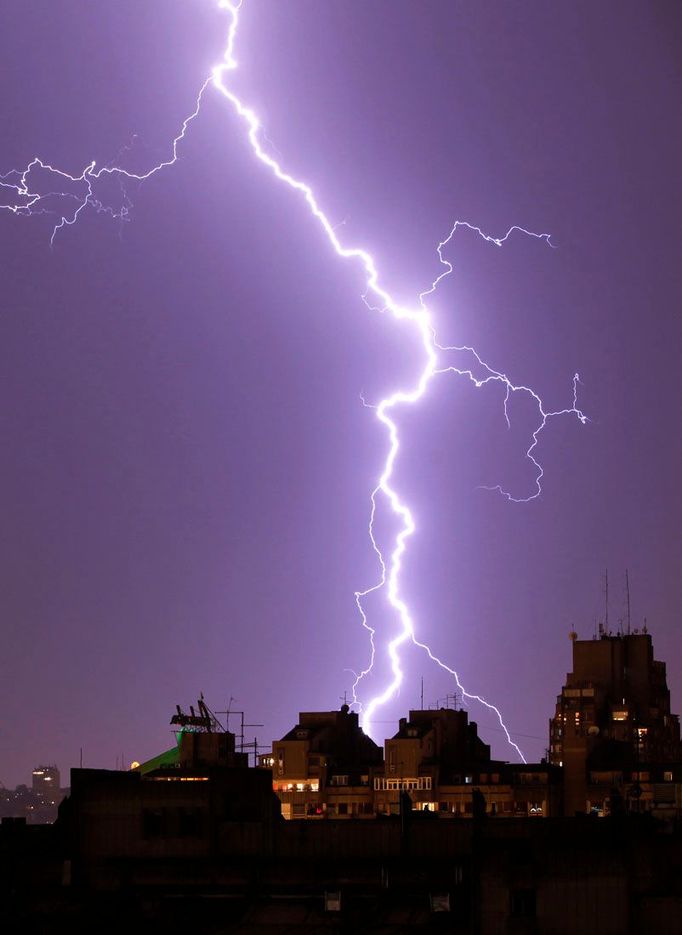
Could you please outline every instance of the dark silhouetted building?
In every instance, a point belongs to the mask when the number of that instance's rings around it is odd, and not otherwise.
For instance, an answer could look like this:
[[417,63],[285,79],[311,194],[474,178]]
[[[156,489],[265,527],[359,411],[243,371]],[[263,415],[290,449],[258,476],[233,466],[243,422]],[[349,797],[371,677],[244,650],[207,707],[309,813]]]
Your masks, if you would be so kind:
[[[634,932],[679,935],[682,929],[682,835],[675,808],[660,808],[658,761],[644,760],[639,727],[584,748],[587,796],[595,796],[596,757],[632,747],[645,814],[627,808],[628,795],[611,786],[609,814],[600,821],[560,816],[563,766],[550,763],[512,765],[494,760],[464,711],[411,711],[382,751],[360,729],[357,716],[348,710],[304,714],[255,770],[247,767],[246,755],[236,750],[234,735],[219,729],[205,705],[199,714],[177,714],[177,746],[128,772],[72,769],[72,791],[53,826],[33,829],[24,819],[6,818],[0,825],[0,929],[10,931],[148,931],[152,926],[168,934],[205,931],[266,933],[379,932],[396,935],[418,930],[463,935],[627,935]],[[565,716],[579,726],[592,698],[609,705],[608,686],[586,678],[587,667],[578,668],[577,688],[594,688],[595,694],[567,694]],[[662,695],[642,688],[607,710],[626,711]],[[676,765],[661,785],[680,789]],[[585,707],[568,708],[569,700],[585,698]],[[596,706],[589,725],[599,725]],[[281,820],[286,809],[292,818],[319,820]],[[585,731],[591,743],[601,735]]]

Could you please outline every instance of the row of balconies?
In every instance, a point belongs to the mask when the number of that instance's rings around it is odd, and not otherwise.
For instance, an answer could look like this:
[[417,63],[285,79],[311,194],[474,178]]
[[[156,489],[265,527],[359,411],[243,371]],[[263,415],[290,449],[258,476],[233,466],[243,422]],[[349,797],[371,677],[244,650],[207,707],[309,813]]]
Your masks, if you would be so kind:
[[[321,802],[319,798],[296,801],[296,797],[290,797],[285,794],[280,796],[283,816],[287,819],[303,818],[308,819],[370,817],[399,814],[400,803],[398,794],[370,796],[362,800]],[[485,812],[491,816],[514,817],[542,817],[549,814],[547,799],[540,796],[533,798],[521,798],[509,794],[485,801]],[[412,811],[424,811],[437,813],[442,818],[471,817],[473,813],[473,800],[469,797],[445,797],[435,798],[424,793],[412,795]]]

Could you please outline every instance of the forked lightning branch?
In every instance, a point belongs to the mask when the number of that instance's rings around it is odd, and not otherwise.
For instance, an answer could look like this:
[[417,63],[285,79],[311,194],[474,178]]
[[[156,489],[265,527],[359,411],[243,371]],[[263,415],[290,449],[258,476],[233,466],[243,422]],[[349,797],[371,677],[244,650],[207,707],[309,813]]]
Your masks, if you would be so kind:
[[[127,196],[120,207],[113,207],[97,194],[102,181],[110,177],[141,182],[177,162],[178,150],[193,121],[199,117],[204,96],[211,90],[220,94],[239,119],[254,155],[277,183],[288,186],[304,201],[311,216],[339,258],[361,266],[366,277],[364,298],[371,311],[379,310],[411,325],[414,343],[422,349],[423,365],[413,383],[380,400],[372,409],[387,438],[387,453],[372,490],[368,532],[378,565],[376,582],[355,593],[355,601],[370,643],[368,664],[357,674],[352,687],[353,703],[362,713],[362,726],[370,734],[375,711],[396,695],[403,680],[403,651],[410,643],[451,676],[464,698],[480,703],[496,715],[510,745],[525,762],[522,751],[513,740],[498,708],[486,699],[465,689],[456,670],[440,659],[417,635],[417,626],[401,588],[401,572],[409,541],[417,529],[413,513],[394,485],[395,468],[402,447],[396,414],[404,407],[418,405],[432,380],[452,375],[468,380],[479,389],[492,384],[501,387],[504,417],[509,425],[508,403],[515,394],[527,395],[537,412],[537,423],[525,452],[535,472],[534,487],[523,496],[515,496],[500,484],[493,489],[515,502],[527,502],[541,495],[543,471],[537,450],[541,434],[550,419],[566,415],[587,421],[577,402],[578,374],[574,376],[569,406],[551,411],[531,387],[515,383],[503,372],[490,367],[471,346],[442,347],[437,340],[428,303],[441,281],[453,271],[442,251],[461,227],[499,248],[514,234],[536,238],[550,245],[550,237],[514,225],[502,236],[492,237],[470,223],[457,220],[437,249],[441,272],[416,298],[413,307],[397,303],[381,280],[372,255],[365,250],[342,242],[309,184],[289,174],[271,153],[256,113],[230,88],[230,75],[238,67],[235,53],[242,1],[218,0],[218,6],[227,16],[227,38],[222,61],[216,65],[199,90],[194,107],[170,145],[168,158],[139,174],[114,164],[100,167],[89,161],[78,175],[67,172],[36,156],[25,167],[0,174],[0,208],[20,216],[55,214],[51,242],[89,209],[123,219],[127,218],[132,204]],[[373,669],[377,652],[376,632],[362,603],[369,595],[383,592],[395,617],[395,632],[387,644],[386,651],[391,675],[382,691],[370,698],[362,697],[363,681]],[[389,510],[400,522],[389,552],[380,548],[375,535],[375,521],[380,510]],[[470,363],[460,367],[444,363],[444,352],[459,351]]]

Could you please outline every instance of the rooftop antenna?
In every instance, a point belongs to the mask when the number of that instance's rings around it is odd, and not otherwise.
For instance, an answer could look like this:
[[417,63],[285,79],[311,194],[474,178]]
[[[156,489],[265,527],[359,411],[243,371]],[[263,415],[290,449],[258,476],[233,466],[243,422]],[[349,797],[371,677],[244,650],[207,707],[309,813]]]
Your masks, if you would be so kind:
[[629,636],[631,632],[631,610],[630,595],[629,576],[629,572],[627,568],[626,570],[625,578],[626,582],[626,589],[627,611],[627,632]]
[[245,711],[232,710],[228,712],[217,712],[220,713],[226,713],[228,717],[231,714],[240,716],[240,727],[239,734],[235,734],[235,743],[238,750],[242,752],[251,745],[245,743],[245,728],[250,727],[262,727],[265,725],[261,723],[245,723]]
[[233,696],[230,696],[227,706],[227,709],[225,713],[226,719],[226,730],[229,731],[229,718],[231,711],[231,706],[233,701],[239,700]]
[[424,680],[422,675],[421,679],[421,683],[420,704],[420,710],[424,710]]
[[457,692],[451,693],[446,694],[445,699],[445,708],[450,709],[452,703],[452,708],[456,710],[457,708]]
[[233,696],[230,696],[227,706],[226,711],[217,711],[216,714],[225,715],[226,718],[225,723],[225,731],[229,732],[229,718],[232,713],[239,713],[231,711],[231,706],[233,701],[239,700]]
[[604,624],[607,634],[609,634],[609,595],[608,572],[606,568],[604,578],[605,609],[605,620]]

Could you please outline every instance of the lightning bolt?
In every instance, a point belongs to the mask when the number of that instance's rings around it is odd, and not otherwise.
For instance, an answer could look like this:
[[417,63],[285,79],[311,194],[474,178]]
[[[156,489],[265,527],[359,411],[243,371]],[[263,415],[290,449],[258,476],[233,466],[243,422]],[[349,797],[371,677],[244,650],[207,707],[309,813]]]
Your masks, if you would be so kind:
[[[529,395],[537,409],[538,421],[525,454],[535,469],[535,484],[528,496],[516,497],[500,485],[490,488],[511,501],[524,503],[539,497],[544,470],[535,455],[540,436],[550,419],[571,414],[585,424],[587,419],[577,404],[578,373],[573,378],[572,405],[556,411],[547,410],[540,396],[530,387],[516,384],[503,372],[491,368],[472,347],[439,345],[427,303],[444,278],[454,269],[442,253],[460,227],[500,248],[514,233],[538,239],[551,246],[550,236],[513,226],[501,237],[493,237],[467,221],[456,220],[447,237],[438,244],[437,253],[442,271],[420,295],[413,308],[399,304],[382,284],[372,255],[363,248],[345,245],[320,204],[310,185],[286,172],[281,162],[266,149],[267,140],[256,114],[229,86],[230,73],[237,67],[235,48],[243,0],[218,0],[218,8],[227,12],[229,24],[222,62],[216,65],[199,90],[193,111],[185,118],[166,158],[143,173],[132,172],[115,163],[100,167],[92,160],[77,174],[68,173],[35,156],[23,170],[13,170],[0,177],[0,188],[8,201],[0,206],[18,216],[53,214],[57,217],[50,239],[51,246],[60,230],[73,226],[88,207],[123,221],[129,217],[131,202],[125,189],[125,181],[142,182],[178,161],[178,148],[198,114],[209,85],[229,103],[243,124],[253,154],[277,180],[297,193],[305,202],[310,213],[322,229],[332,249],[342,259],[357,262],[365,271],[364,301],[370,309],[389,313],[396,321],[408,321],[423,351],[424,365],[413,387],[396,391],[371,408],[388,435],[388,450],[380,475],[372,491],[368,534],[380,568],[380,578],[367,589],[355,591],[355,601],[363,627],[369,633],[370,655],[368,666],[356,675],[353,685],[353,703],[361,710],[363,729],[370,734],[375,711],[397,694],[403,681],[400,650],[410,642],[454,679],[464,698],[480,703],[495,714],[509,743],[525,763],[524,755],[511,736],[498,708],[482,697],[466,691],[456,670],[441,660],[428,645],[417,638],[414,620],[400,589],[400,576],[408,541],[417,530],[412,512],[393,485],[393,474],[400,450],[400,436],[395,414],[400,408],[417,404],[434,378],[451,373],[469,380],[476,388],[498,383],[502,389],[504,418],[510,427],[508,404],[513,394]],[[376,656],[375,628],[370,625],[363,602],[370,594],[384,590],[399,623],[399,631],[386,647],[393,677],[383,691],[363,706],[356,695],[363,679],[372,671]],[[375,538],[375,522],[381,501],[401,522],[389,556],[385,557]],[[112,175],[121,181],[123,197],[120,208],[109,206],[97,195],[97,182]],[[445,355],[455,352],[466,357],[470,363],[459,367],[442,361]],[[42,193],[38,180],[44,176],[57,185]]]

